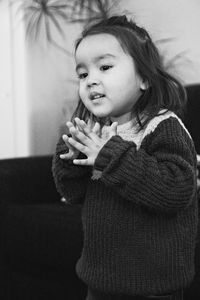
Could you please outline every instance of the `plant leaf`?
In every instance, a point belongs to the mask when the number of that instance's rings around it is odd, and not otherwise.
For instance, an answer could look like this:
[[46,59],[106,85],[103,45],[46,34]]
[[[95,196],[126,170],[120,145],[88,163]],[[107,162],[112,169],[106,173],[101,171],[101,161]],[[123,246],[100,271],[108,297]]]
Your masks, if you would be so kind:
[[54,14],[49,11],[48,10],[47,14],[46,14],[49,19],[50,22],[50,19],[55,26],[61,35],[64,37],[64,32],[59,23],[54,15]]

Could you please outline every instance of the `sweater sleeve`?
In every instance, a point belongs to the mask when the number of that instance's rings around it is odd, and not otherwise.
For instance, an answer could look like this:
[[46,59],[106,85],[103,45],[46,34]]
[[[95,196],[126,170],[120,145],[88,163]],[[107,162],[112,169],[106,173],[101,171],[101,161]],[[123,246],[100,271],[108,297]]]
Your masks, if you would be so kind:
[[152,133],[145,137],[139,150],[136,150],[136,146],[133,142],[125,141],[119,136],[112,137],[104,146],[96,159],[94,169],[101,172],[100,180],[108,186],[112,188],[124,198],[134,203],[155,211],[161,211],[165,213],[174,213],[181,209],[186,208],[194,198],[196,190],[196,157],[193,143],[190,137],[174,117],[169,120],[162,121]]
[[[67,203],[74,204],[80,204],[83,202],[87,186],[88,181],[91,176],[91,167],[81,166],[74,165],[71,160],[64,160],[60,158],[60,154],[67,153],[68,149],[61,136],[56,148],[56,152],[53,157],[52,166],[52,172],[56,187],[61,196],[64,197]],[[80,154],[78,158],[83,158],[84,154]]]

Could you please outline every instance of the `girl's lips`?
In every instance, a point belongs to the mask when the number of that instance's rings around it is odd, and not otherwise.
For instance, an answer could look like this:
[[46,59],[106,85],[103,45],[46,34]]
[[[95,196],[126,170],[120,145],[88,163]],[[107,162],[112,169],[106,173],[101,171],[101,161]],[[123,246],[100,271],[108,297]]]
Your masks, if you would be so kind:
[[105,97],[105,95],[100,93],[94,92],[92,92],[89,97],[90,99],[90,100],[94,101],[95,100],[102,99],[100,98]]
[[91,100],[93,104],[97,104],[102,103],[102,98],[103,100],[104,96],[102,96],[98,98],[93,98],[95,99]]

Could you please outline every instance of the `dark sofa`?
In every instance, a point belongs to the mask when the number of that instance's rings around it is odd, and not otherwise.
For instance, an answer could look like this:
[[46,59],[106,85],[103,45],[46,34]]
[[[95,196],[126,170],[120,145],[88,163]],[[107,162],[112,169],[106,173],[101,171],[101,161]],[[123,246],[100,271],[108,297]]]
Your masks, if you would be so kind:
[[[61,201],[59,196],[56,192],[51,172],[52,156],[44,156],[40,157],[34,157],[0,160],[0,299],[5,300],[57,300],[80,300],[85,299],[86,291],[86,287],[77,277],[75,271],[75,264],[81,253],[82,243],[83,237],[81,223],[81,207],[78,205],[68,205]],[[194,139],[198,154],[200,152],[200,141],[198,132],[199,128],[200,96],[200,85],[187,87],[189,98],[189,107],[185,122],[191,133]],[[200,254],[199,243],[197,243],[196,256],[196,275],[192,284],[185,292],[185,300],[200,300]]]
[[0,300],[50,300],[85,299],[86,287],[77,277],[74,270],[76,261],[80,255],[82,246],[81,209],[79,205],[69,206],[61,202],[55,188],[51,173],[51,165],[52,157],[48,156],[36,157],[0,160]]

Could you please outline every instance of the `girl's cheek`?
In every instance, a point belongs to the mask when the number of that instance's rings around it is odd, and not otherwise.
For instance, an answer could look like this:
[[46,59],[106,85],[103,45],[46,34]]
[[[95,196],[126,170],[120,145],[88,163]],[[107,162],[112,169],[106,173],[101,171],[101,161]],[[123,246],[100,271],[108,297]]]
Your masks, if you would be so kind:
[[82,93],[82,89],[83,91],[82,86],[82,85],[79,81],[78,90],[79,94]]
[[79,84],[78,90],[78,94],[81,99],[81,93],[82,95],[81,91],[80,86]]
[[82,93],[84,90],[84,84],[81,82],[79,82],[79,93]]
[[79,85],[78,94],[79,92],[79,97],[82,99],[86,98],[84,97],[86,93],[85,94],[84,89],[80,86]]

